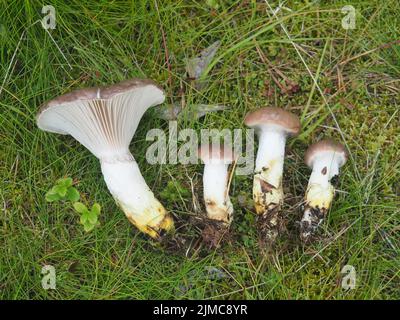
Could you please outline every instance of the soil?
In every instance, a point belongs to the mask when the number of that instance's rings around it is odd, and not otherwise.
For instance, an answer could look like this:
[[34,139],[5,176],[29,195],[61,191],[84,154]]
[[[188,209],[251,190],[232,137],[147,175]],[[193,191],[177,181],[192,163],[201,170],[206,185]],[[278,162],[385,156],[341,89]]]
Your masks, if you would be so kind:
[[176,229],[174,235],[165,235],[152,247],[160,248],[165,251],[172,254],[190,256],[194,254],[202,255],[204,253],[209,253],[210,250],[221,248],[224,244],[232,242],[233,236],[231,231],[225,223],[209,219],[204,215],[198,215],[185,219],[175,219],[175,223]]
[[317,207],[315,208],[308,206],[307,205],[306,210],[310,210],[311,214],[311,222],[303,221],[300,224],[300,236],[301,240],[305,243],[310,243],[311,241],[312,243],[315,238],[315,234],[319,226],[322,222],[326,215],[327,211],[325,208],[321,208],[321,209]]
[[258,233],[260,237],[260,244],[264,246],[270,246],[274,244],[278,236],[284,232],[286,228],[285,227],[285,223],[283,218],[281,215],[279,207],[276,207],[271,210],[266,211],[264,214],[258,215],[257,220],[257,225]]

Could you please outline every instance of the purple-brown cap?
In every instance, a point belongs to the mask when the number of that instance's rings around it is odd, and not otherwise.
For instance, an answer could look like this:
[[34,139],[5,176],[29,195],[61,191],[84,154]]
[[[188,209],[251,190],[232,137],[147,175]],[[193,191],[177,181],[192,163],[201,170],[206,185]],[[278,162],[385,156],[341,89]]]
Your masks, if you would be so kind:
[[347,151],[344,145],[334,140],[330,139],[323,139],[311,145],[307,150],[304,157],[306,165],[312,168],[315,158],[322,153],[326,152],[330,152],[334,153],[338,155],[340,160],[339,166],[341,166],[347,161],[348,155]]
[[285,133],[289,135],[294,136],[298,135],[301,129],[300,119],[295,115],[283,109],[275,107],[265,107],[252,112],[247,114],[245,118],[244,123],[248,126],[253,128],[260,129],[264,128],[268,126],[275,127],[280,127]]
[[232,162],[236,159],[236,157],[234,153],[230,147],[224,147],[222,144],[219,148],[214,146],[214,148],[212,144],[202,144],[198,149],[198,157],[206,164],[211,163],[209,162],[216,163],[221,162],[227,164],[228,164]]
[[159,90],[164,93],[163,89],[153,81],[149,79],[132,78],[118,83],[107,86],[97,87],[78,89],[68,93],[64,94],[45,103],[41,106],[37,115],[38,120],[43,112],[55,106],[59,106],[65,104],[86,100],[106,100],[111,98],[119,94],[123,93],[142,87],[153,86]]

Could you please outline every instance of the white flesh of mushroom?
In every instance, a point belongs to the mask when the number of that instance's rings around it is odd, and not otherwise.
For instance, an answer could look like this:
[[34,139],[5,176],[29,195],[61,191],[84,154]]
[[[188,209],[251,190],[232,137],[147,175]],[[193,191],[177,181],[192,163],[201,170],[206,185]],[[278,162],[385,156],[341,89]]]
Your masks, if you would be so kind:
[[283,200],[282,179],[284,160],[286,137],[285,132],[277,126],[269,126],[263,128],[259,134],[259,147],[257,152],[253,190],[253,194],[255,201],[257,213],[262,214],[269,210],[280,206]]
[[[343,156],[341,153],[337,153],[333,151],[323,151],[316,155],[315,154],[312,166],[312,171],[307,188],[305,200],[305,209],[301,224],[305,226],[313,226],[311,227],[305,228],[301,236],[304,239],[308,238],[323,220],[323,218],[331,205],[335,190],[330,181],[335,176],[339,174],[339,168],[345,161]],[[317,213],[320,217],[318,221],[314,221],[316,217],[314,211],[318,211]]]
[[221,221],[230,224],[233,213],[233,207],[228,194],[228,182],[229,178],[228,173],[228,165],[222,160],[217,160],[213,159],[206,163],[205,163],[203,179],[204,200],[206,205],[207,215],[210,219]]

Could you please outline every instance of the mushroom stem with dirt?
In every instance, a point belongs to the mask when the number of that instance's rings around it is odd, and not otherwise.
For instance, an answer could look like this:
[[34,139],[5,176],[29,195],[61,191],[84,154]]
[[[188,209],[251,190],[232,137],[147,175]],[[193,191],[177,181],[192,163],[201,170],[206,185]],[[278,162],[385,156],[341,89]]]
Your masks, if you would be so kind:
[[147,109],[163,102],[166,98],[163,90],[152,81],[145,79],[131,79],[110,86],[81,89],[60,96],[46,103],[38,113],[37,122],[39,128],[46,131],[72,136],[100,160],[101,168],[105,182],[110,192],[131,223],[143,232],[154,238],[158,238],[165,233],[172,231],[174,227],[173,219],[154,195],[146,183],[134,158],[129,150],[129,145],[134,135],[140,121]]
[[245,124],[250,127],[255,129],[259,139],[259,147],[257,152],[253,184],[253,197],[255,204],[255,208],[261,223],[260,228],[265,234],[268,240],[274,241],[279,232],[282,223],[279,211],[283,202],[283,196],[282,181],[286,140],[288,136],[295,136],[299,134],[301,126],[297,116],[280,108],[272,107],[265,107],[257,110],[248,114],[245,119]]
[[347,161],[347,151],[343,145],[333,140],[325,139],[311,145],[306,152],[305,157],[305,162],[312,170],[305,197],[305,210],[300,225],[300,236],[303,241],[309,240],[325,217],[331,205],[335,190],[331,180],[338,176],[340,167]]
[[229,179],[228,168],[235,158],[230,148],[225,148],[221,147],[215,148],[211,145],[202,145],[198,150],[198,154],[200,158],[204,163],[203,184],[203,191],[205,204],[208,218],[212,220],[221,222],[226,225],[229,226],[232,220],[233,212],[233,207],[229,195]]

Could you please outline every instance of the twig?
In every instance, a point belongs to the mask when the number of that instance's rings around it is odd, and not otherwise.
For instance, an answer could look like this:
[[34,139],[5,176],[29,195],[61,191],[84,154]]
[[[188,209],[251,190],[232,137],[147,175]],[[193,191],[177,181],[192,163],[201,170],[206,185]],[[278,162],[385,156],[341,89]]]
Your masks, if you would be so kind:
[[225,201],[229,195],[229,191],[230,187],[233,177],[235,169],[237,164],[237,159],[239,158],[235,157],[233,164],[231,168],[231,172],[230,173],[228,182],[225,194]]
[[400,39],[387,43],[383,44],[375,48],[370,50],[363,53],[361,53],[345,60],[338,64],[342,66],[352,61],[361,57],[372,53],[381,49],[384,49],[389,48],[394,45],[400,43]]

